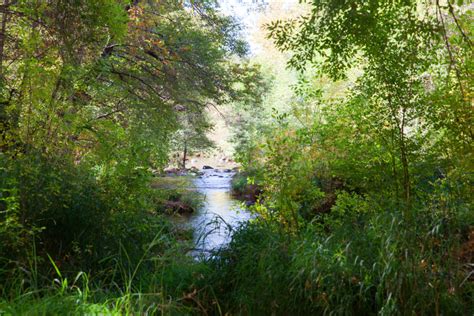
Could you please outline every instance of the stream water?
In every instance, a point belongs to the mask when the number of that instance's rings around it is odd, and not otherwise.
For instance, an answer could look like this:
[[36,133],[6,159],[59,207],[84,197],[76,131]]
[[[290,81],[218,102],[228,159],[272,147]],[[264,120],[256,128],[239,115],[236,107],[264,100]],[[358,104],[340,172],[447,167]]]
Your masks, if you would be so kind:
[[205,203],[203,208],[189,217],[187,224],[191,226],[194,230],[194,238],[196,249],[194,255],[207,254],[211,251],[226,245],[231,239],[233,230],[242,222],[248,221],[251,217],[250,213],[240,207],[240,203],[233,198],[230,192],[231,188],[231,180],[235,173],[216,169],[203,170],[203,175],[194,179],[194,184],[197,190],[205,196]]

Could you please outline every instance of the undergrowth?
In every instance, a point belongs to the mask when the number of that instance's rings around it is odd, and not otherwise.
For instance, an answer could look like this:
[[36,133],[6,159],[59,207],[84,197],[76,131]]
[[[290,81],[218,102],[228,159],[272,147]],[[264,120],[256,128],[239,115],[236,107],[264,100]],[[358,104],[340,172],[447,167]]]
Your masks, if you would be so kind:
[[244,226],[235,235],[229,247],[220,251],[216,259],[210,262],[212,273],[210,280],[222,309],[234,314],[243,315],[389,315],[467,315],[473,313],[474,285],[469,278],[472,268],[469,263],[460,261],[457,252],[469,228],[468,222],[460,223],[454,218],[423,213],[416,222],[407,223],[400,212],[386,212],[376,214],[365,214],[355,217],[348,217],[332,223],[318,221],[308,224],[299,234],[290,234],[280,227],[257,221]]

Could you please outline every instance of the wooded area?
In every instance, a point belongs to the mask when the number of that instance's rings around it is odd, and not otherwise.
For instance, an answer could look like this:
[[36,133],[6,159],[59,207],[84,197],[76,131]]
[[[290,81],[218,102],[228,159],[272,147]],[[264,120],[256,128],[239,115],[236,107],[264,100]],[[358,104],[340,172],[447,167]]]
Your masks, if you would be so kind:
[[[316,0],[298,4],[298,15],[266,19],[259,41],[270,41],[276,50],[264,50],[260,58],[250,52],[240,24],[234,17],[224,15],[215,1],[93,0],[2,0],[0,14],[0,315],[124,314],[221,315],[470,315],[474,313],[473,111],[473,55],[474,5],[464,0]],[[234,227],[231,241],[198,259],[189,253],[193,246],[193,232],[182,228],[172,219],[173,213],[200,212],[202,196],[186,188],[201,171],[187,168],[190,157],[216,146],[208,136],[214,125],[207,110],[214,109],[230,123],[238,172],[233,179],[233,192],[253,218]],[[166,180],[165,171],[174,161],[185,176]],[[176,187],[182,180],[186,189]]]

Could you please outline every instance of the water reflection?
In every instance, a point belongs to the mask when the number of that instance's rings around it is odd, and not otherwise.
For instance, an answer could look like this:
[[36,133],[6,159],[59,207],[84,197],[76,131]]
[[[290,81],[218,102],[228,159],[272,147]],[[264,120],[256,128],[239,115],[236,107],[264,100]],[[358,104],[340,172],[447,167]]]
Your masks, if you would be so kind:
[[194,237],[197,251],[195,255],[208,253],[226,244],[230,241],[233,229],[241,222],[249,220],[250,216],[249,212],[240,208],[240,203],[232,198],[230,193],[231,185],[231,180],[234,174],[230,172],[225,173],[219,170],[205,170],[203,175],[194,181],[197,189],[205,195],[205,204],[202,210],[192,215],[189,219],[189,223],[195,230]]

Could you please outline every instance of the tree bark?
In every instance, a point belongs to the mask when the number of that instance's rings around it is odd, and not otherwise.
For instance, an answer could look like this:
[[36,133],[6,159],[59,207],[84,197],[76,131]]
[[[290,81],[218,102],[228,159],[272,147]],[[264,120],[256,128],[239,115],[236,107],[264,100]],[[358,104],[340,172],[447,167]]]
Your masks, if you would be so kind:
[[187,153],[187,142],[185,139],[184,144],[184,149],[183,153],[182,168],[185,169],[186,169],[186,165]]
[[401,120],[398,116],[397,109],[393,106],[391,98],[389,98],[389,103],[392,117],[395,122],[397,127],[398,137],[398,145],[400,152],[400,159],[402,166],[402,173],[403,197],[406,204],[404,209],[410,209],[411,200],[411,188],[409,168],[409,160],[408,153],[405,136],[405,131],[407,110],[405,106],[401,108],[402,115]]
[[10,0],[5,0],[2,6],[2,12],[1,10],[2,17],[0,29],[0,77],[3,76],[3,68],[4,54],[4,50],[6,35],[6,31],[7,21],[9,17],[8,12],[8,8],[10,5]]
[[403,176],[404,198],[406,203],[406,207],[409,208],[411,200],[411,187],[409,169],[409,163],[407,150],[406,146],[405,135],[406,108],[402,108],[402,118],[400,128],[400,147],[401,159],[403,172]]

